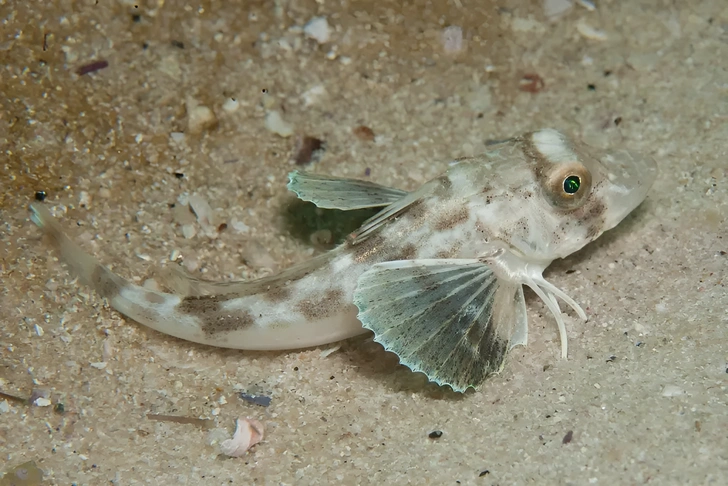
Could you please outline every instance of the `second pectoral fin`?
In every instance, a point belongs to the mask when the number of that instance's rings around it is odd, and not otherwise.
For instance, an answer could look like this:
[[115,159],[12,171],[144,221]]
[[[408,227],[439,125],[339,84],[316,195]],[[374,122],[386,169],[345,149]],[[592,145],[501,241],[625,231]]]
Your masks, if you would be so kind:
[[[522,344],[526,315],[521,285],[499,280],[490,268],[479,260],[414,260],[388,262],[375,265],[360,277],[353,301],[359,309],[358,317],[364,327],[373,331],[375,340],[399,356],[400,362],[413,370],[425,373],[430,380],[441,385],[448,385],[459,392],[478,385],[491,373],[500,371],[511,344]],[[510,343],[513,336],[516,342]]]

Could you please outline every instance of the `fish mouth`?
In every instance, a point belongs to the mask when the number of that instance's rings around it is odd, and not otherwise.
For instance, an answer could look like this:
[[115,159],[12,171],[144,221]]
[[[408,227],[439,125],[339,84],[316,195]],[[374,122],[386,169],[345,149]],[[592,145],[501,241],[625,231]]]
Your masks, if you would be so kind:
[[607,202],[607,210],[605,214],[605,230],[613,228],[644,200],[649,190],[657,177],[658,171],[657,164],[653,158],[625,150],[606,152],[599,160],[606,171],[606,181],[601,189]]

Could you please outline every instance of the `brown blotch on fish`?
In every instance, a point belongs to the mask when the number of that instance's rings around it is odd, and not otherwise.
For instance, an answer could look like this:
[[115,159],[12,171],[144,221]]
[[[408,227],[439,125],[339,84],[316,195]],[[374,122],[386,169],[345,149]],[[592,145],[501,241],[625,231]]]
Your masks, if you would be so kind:
[[461,243],[456,243],[456,244],[447,249],[440,251],[436,253],[435,258],[440,259],[445,259],[456,258],[460,249],[462,245]]
[[273,303],[278,303],[283,301],[289,298],[291,294],[290,290],[287,286],[283,285],[271,285],[263,295],[266,300]]
[[452,192],[452,182],[448,174],[445,174],[440,176],[436,179],[439,184],[434,190],[433,194],[440,197],[447,197],[451,196]]
[[494,189],[494,188],[492,185],[488,184],[484,184],[481,189],[481,193],[486,195],[491,193]]
[[394,251],[390,254],[386,254],[386,259],[391,261],[400,260],[411,260],[416,258],[417,254],[417,247],[413,244],[407,244],[402,247],[393,249]]
[[582,207],[581,210],[575,212],[576,217],[579,224],[587,227],[587,239],[595,239],[603,230],[604,226],[604,215],[607,208],[603,201],[599,199],[595,199]]
[[449,230],[465,222],[469,219],[469,210],[466,206],[462,205],[452,211],[447,211],[445,215],[439,218],[435,223],[433,227],[435,230],[440,231]]
[[414,202],[406,208],[404,215],[408,220],[417,221],[424,219],[427,216],[428,212],[427,206],[422,199],[421,199]]
[[327,317],[337,312],[342,306],[344,294],[341,290],[336,290],[332,289],[327,291],[321,299],[302,300],[296,305],[296,309],[306,318],[310,320],[315,320]]
[[[380,235],[373,235],[362,242],[354,245],[354,252],[353,257],[356,262],[361,263],[368,262],[377,258],[377,256],[381,255],[383,249],[386,248],[385,239]],[[349,243],[350,247],[353,244]]]
[[247,328],[251,326],[255,323],[255,319],[250,312],[242,310],[235,310],[229,311],[221,309],[221,303],[228,298],[212,295],[214,296],[192,296],[186,297],[179,303],[179,310],[184,313],[198,317],[201,321],[201,327],[203,332],[208,335],[213,335]]
[[125,284],[124,280],[113,273],[105,267],[101,265],[97,265],[90,276],[90,284],[100,296],[110,299],[117,295],[119,291]]

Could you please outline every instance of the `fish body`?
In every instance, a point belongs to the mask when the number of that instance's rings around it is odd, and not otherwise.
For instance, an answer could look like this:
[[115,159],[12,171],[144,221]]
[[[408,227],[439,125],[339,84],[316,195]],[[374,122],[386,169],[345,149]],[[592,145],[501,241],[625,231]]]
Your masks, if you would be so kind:
[[373,330],[375,340],[399,356],[401,363],[428,376],[431,381],[462,391],[478,385],[491,373],[501,370],[508,349],[527,342],[528,328],[522,285],[530,286],[553,313],[560,331],[563,358],[567,353],[565,326],[557,298],[571,306],[583,320],[587,316],[575,301],[543,278],[543,271],[554,259],[566,257],[617,224],[642,201],[658,173],[654,160],[625,151],[598,152],[571,141],[555,130],[543,129],[491,145],[483,155],[455,160],[446,173],[410,193],[368,182],[297,172],[290,174],[289,190],[321,207],[348,210],[369,207],[383,207],[337,248],[269,278],[238,282],[209,282],[179,273],[167,283],[173,292],[158,292],[132,284],[110,271],[69,239],[44,205],[31,205],[33,221],[49,235],[71,270],[122,314],[160,332],[191,341],[221,347],[255,350],[292,349],[325,344]]

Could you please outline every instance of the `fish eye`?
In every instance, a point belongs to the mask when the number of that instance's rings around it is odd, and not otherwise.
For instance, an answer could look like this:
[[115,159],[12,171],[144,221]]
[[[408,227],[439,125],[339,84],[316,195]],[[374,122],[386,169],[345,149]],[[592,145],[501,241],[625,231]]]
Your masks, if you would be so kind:
[[563,190],[566,194],[571,195],[576,194],[579,190],[581,186],[581,178],[576,175],[570,175],[563,180]]
[[576,161],[556,164],[545,174],[544,189],[550,200],[555,206],[567,210],[575,209],[581,206],[588,198],[592,190],[592,176],[587,167],[577,160]]

